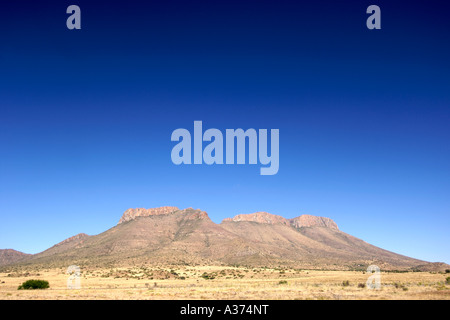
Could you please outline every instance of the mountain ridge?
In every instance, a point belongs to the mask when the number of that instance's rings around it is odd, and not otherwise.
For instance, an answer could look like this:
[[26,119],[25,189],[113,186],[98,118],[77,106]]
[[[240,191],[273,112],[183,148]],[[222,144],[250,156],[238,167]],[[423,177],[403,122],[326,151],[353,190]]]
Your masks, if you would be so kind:
[[318,226],[332,228],[337,230],[339,229],[336,223],[332,219],[325,217],[316,216],[304,214],[294,218],[288,219],[281,216],[272,214],[265,212],[254,212],[256,213],[244,214],[239,214],[232,218],[226,218],[221,221],[224,222],[232,222],[251,221],[260,223],[275,224],[280,223],[278,224],[290,225],[296,228]]
[[25,253],[12,249],[0,249],[0,266],[19,262],[32,255]]
[[361,268],[375,262],[383,269],[396,269],[411,270],[419,266],[428,266],[428,262],[400,255],[371,245],[362,240],[340,231],[335,222],[330,218],[305,215],[290,219],[264,212],[237,215],[232,218],[228,218],[216,225],[204,210],[189,208],[181,210],[176,207],[161,207],[148,209],[139,208],[126,210],[117,225],[97,235],[90,236],[82,233],[67,239],[42,252],[19,259],[18,264],[41,264],[64,265],[68,263],[107,265],[122,263],[212,264],[262,266],[278,266],[282,265],[303,268],[329,268],[350,269]]

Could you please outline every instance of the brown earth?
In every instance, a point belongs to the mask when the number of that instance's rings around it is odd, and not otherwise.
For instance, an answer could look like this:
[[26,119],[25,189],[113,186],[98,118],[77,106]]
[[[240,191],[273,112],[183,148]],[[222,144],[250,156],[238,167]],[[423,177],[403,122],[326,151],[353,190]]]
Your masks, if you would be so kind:
[[[0,273],[0,300],[43,300],[47,299],[56,300],[95,299],[106,300],[147,299],[151,300],[162,299],[168,300],[187,299],[241,300],[245,299],[266,301],[271,300],[356,300],[360,299],[371,300],[450,300],[450,284],[445,281],[448,274],[425,272],[380,272],[380,289],[371,289],[366,284],[371,275],[363,271],[332,271],[279,268],[256,268],[217,266],[134,266],[115,268],[105,268],[81,267],[80,289],[68,289],[67,285],[68,279],[67,268],[36,269],[25,272],[16,272],[14,266]],[[49,281],[51,288],[43,290],[18,290],[19,285],[30,279],[40,279]]]

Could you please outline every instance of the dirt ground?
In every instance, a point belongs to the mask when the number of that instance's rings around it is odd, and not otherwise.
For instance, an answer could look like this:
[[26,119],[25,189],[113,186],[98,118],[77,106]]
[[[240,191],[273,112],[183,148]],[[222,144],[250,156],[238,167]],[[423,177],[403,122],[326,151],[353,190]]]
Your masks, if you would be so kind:
[[[303,270],[212,266],[182,267],[164,267],[139,267],[104,269],[81,268],[80,289],[67,289],[69,275],[63,269],[12,271],[0,273],[0,300],[37,299],[49,299],[53,300],[66,299],[99,299],[103,300],[120,299],[166,299],[170,300],[177,299],[216,299],[225,300],[229,299],[284,300],[320,300],[389,299],[400,300],[405,299],[450,300],[450,285],[446,280],[449,274],[424,272],[381,272],[381,286],[378,290],[367,287],[366,282],[371,275],[360,271],[333,271]],[[18,286],[28,279],[40,279],[49,281],[51,288],[38,290],[18,290]]]

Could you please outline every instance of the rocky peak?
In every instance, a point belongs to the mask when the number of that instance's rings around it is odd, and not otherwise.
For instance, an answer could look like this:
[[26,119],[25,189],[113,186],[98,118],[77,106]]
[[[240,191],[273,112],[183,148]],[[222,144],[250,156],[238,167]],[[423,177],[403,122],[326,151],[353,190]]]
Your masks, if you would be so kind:
[[0,255],[9,256],[25,256],[30,255],[13,249],[0,249]]
[[321,227],[325,227],[338,230],[338,226],[332,219],[328,218],[309,215],[302,215],[298,217],[288,220],[281,216],[272,214],[265,212],[258,212],[250,214],[239,214],[232,218],[227,218],[222,221],[225,222],[234,222],[247,221],[268,224],[282,224],[295,227],[296,228],[317,226]]
[[206,212],[199,209],[187,208],[188,209],[181,210],[181,212],[186,214],[188,220],[206,219],[210,219],[207,213]]
[[67,243],[77,241],[81,241],[85,240],[85,239],[90,237],[90,236],[84,233],[81,233],[74,236],[68,238],[62,241],[55,245],[55,246],[59,246]]
[[148,209],[142,208],[131,208],[125,211],[118,223],[119,224],[132,220],[133,220],[137,217],[142,217],[168,214],[179,210],[179,208],[171,206],[162,206],[164,207],[152,208]]
[[16,262],[31,256],[31,255],[18,251],[11,249],[0,249],[0,266]]
[[289,219],[290,224],[294,227],[296,228],[307,227],[319,226],[320,227],[325,227],[333,229],[339,230],[337,225],[333,220],[329,218],[309,215],[301,215],[301,216],[291,219]]
[[239,214],[232,218],[227,218],[223,220],[223,222],[232,221],[236,222],[243,221],[247,221],[268,224],[282,224],[289,225],[289,221],[283,217],[265,212],[255,212],[257,213],[247,214]]

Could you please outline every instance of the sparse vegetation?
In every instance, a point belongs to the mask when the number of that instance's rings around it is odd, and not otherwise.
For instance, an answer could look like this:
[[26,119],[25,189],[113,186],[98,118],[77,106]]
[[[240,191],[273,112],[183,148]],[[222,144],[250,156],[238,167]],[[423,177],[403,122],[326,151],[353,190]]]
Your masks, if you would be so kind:
[[394,287],[397,289],[402,289],[403,291],[407,291],[408,289],[404,284],[398,283],[394,283]]
[[33,280],[28,280],[21,284],[18,288],[18,290],[41,289],[45,289],[49,288],[49,282],[45,280],[35,280],[31,279]]
[[450,284],[450,277],[447,277],[446,280],[446,284]]
[[212,273],[208,274],[209,273],[205,272],[200,276],[204,279],[207,280],[211,280],[215,279],[216,275],[216,273]]
[[[199,265],[201,266],[161,265],[152,266],[137,264],[133,266],[83,269],[82,290],[68,290],[66,286],[67,275],[64,268],[38,270],[42,278],[49,281],[53,290],[22,290],[17,292],[18,286],[30,279],[40,279],[35,277],[35,269],[8,270],[0,274],[0,299],[142,299],[250,299],[263,300],[268,299],[305,300],[334,299],[338,300],[361,299],[450,299],[450,288],[443,273],[418,272],[394,273],[382,272],[381,290],[366,290],[366,282],[369,275],[354,271],[324,270],[315,270],[309,269],[298,272],[291,268],[269,267],[252,268],[241,266],[237,268],[223,265],[217,266]],[[8,277],[9,273],[21,274],[21,276]],[[154,280],[147,279],[150,274],[154,275]],[[101,277],[105,274],[112,274],[108,277]],[[285,274],[279,274],[282,269]]]

